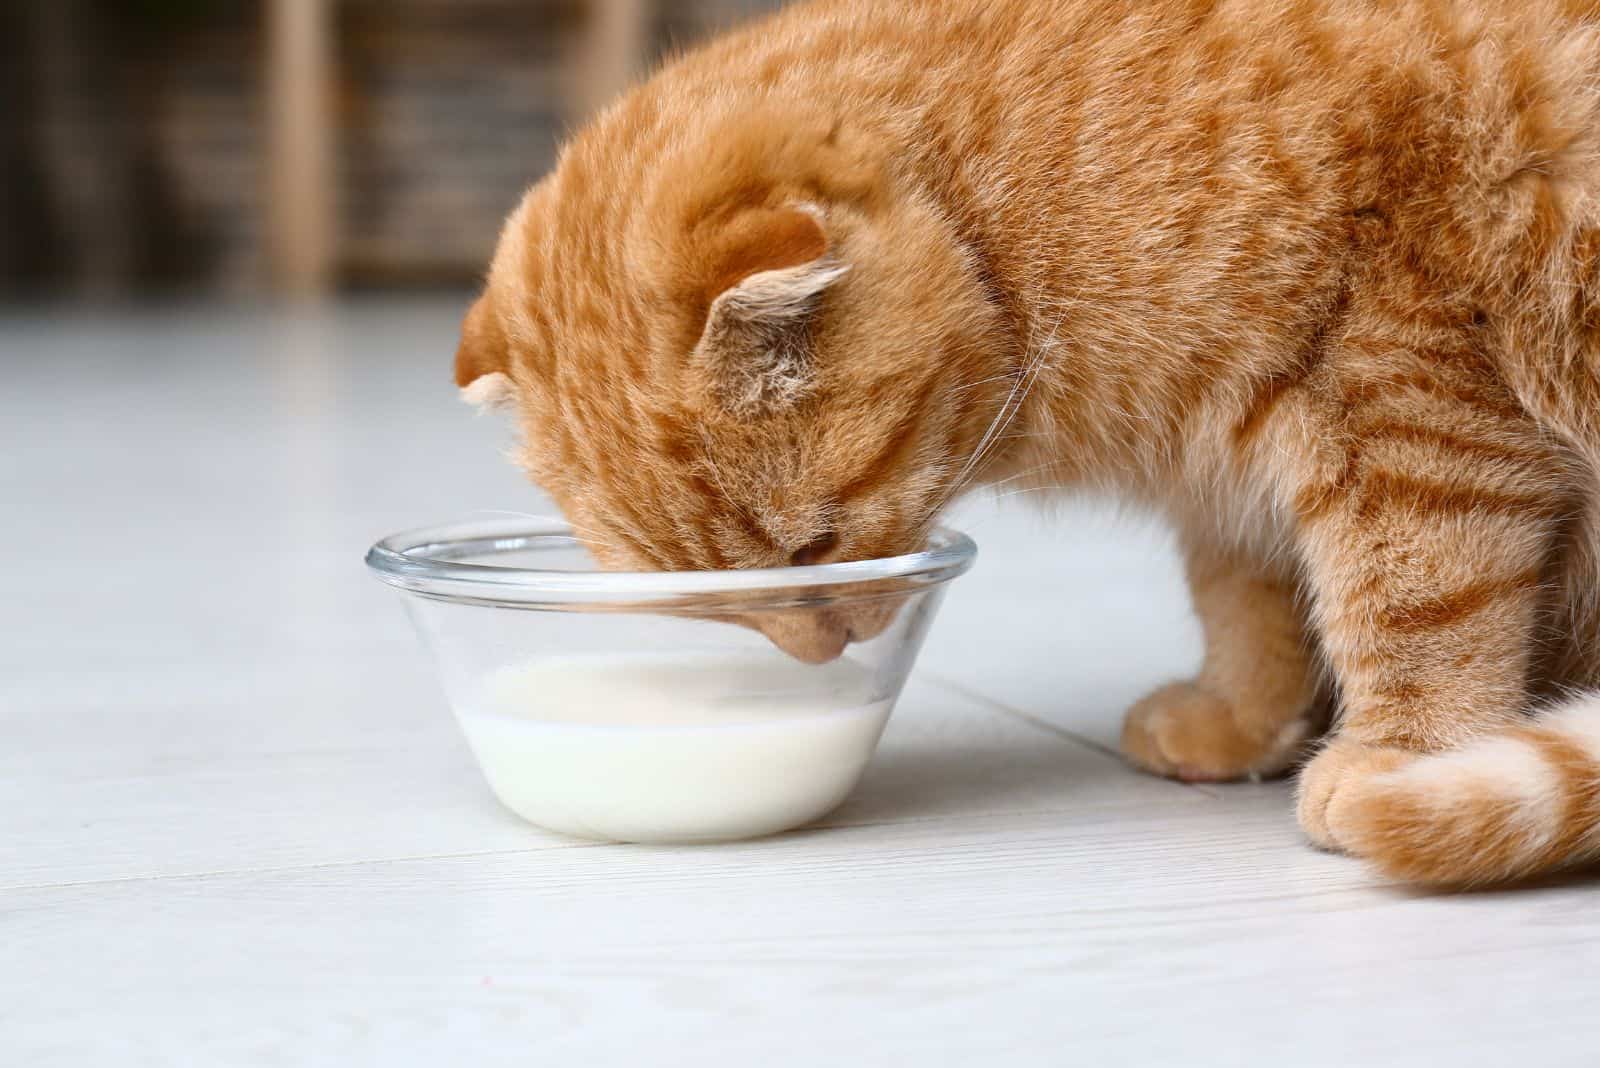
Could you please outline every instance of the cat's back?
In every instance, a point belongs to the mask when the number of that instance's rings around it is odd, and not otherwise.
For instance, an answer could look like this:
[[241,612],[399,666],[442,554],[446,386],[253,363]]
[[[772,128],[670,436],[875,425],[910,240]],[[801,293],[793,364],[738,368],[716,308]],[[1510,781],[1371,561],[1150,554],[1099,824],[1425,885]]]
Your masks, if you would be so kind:
[[1454,156],[1464,168],[1501,168],[1507,147],[1525,156],[1559,157],[1574,133],[1594,129],[1600,92],[1600,0],[1062,0],[809,0],[743,28],[677,60],[647,87],[648,109],[662,123],[742,99],[776,96],[817,103],[886,140],[897,153],[914,155],[934,138],[971,167],[994,162],[1052,175],[1101,148],[1105,163],[1130,173],[1190,151],[1254,153],[1263,130],[1281,143],[1297,165],[1348,170],[1356,198],[1432,180],[1430,160]]

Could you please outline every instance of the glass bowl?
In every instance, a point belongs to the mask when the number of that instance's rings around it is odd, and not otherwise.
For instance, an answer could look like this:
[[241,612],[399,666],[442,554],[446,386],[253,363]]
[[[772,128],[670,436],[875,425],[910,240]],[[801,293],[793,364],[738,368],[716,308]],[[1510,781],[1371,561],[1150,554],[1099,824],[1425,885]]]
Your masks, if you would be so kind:
[[970,568],[977,550],[969,537],[935,528],[922,551],[894,558],[759,570],[629,573],[600,571],[567,527],[555,521],[500,520],[457,523],[394,535],[372,546],[365,561],[378,577],[401,592],[411,619],[436,664],[447,698],[492,791],[514,813],[549,830],[596,840],[648,842],[715,841],[770,834],[814,821],[839,805],[863,773],[941,601],[944,585]]

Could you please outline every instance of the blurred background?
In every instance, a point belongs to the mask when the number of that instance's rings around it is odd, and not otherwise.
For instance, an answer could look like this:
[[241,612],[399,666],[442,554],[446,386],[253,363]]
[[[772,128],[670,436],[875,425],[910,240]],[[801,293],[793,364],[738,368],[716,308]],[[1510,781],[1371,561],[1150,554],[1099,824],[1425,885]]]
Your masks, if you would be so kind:
[[475,284],[500,225],[523,189],[549,166],[562,134],[668,51],[771,7],[774,0],[6,0],[0,7],[0,289],[0,302],[99,302],[162,296],[209,297],[460,289]]

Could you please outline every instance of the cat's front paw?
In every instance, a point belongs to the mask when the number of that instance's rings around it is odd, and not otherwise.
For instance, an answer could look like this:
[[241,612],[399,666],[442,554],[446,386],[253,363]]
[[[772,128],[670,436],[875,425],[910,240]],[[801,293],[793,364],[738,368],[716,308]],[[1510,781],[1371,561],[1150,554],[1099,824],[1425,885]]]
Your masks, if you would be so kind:
[[1373,777],[1395,769],[1414,759],[1415,755],[1407,750],[1370,746],[1345,738],[1334,738],[1300,771],[1297,787],[1297,816],[1302,829],[1315,845],[1331,851],[1360,853],[1355,838],[1367,793],[1367,787]]
[[1191,782],[1217,782],[1268,777],[1282,773],[1294,762],[1311,730],[1308,720],[1294,719],[1279,729],[1263,733],[1242,729],[1230,702],[1192,681],[1169,684],[1148,695],[1129,710],[1124,721],[1121,744],[1124,755],[1136,766],[1160,776]]

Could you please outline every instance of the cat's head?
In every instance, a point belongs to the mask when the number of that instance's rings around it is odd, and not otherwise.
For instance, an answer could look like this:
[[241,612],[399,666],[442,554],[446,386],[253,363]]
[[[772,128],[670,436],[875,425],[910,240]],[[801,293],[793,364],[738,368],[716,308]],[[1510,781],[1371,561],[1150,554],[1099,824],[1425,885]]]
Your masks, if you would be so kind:
[[[465,318],[455,377],[469,399],[514,408],[522,428],[520,461],[563,510],[599,561],[609,568],[653,570],[767,567],[892,555],[916,550],[1015,381],[1000,314],[984,293],[980,271],[949,219],[904,186],[860,138],[806,109],[771,107],[669,123],[647,97],[614,110],[569,146],[553,173],[530,190],[503,230],[483,294]],[[796,655],[825,660],[854,635],[847,620],[827,634],[773,636]]]

